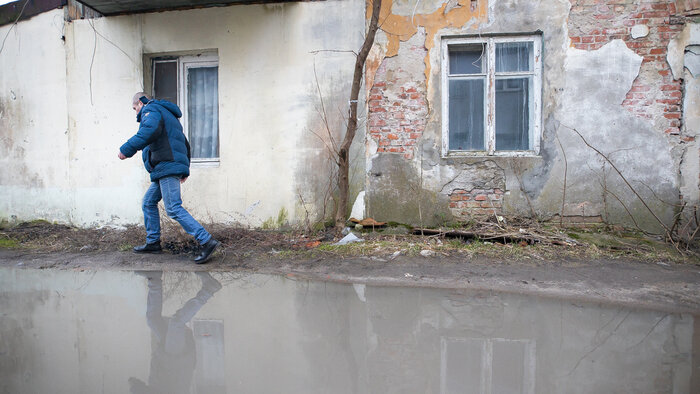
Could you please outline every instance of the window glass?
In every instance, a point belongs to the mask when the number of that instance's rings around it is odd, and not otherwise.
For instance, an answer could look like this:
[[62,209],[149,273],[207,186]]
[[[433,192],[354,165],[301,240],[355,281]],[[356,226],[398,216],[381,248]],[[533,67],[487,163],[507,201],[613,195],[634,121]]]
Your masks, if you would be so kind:
[[525,72],[533,70],[533,42],[513,42],[509,43],[496,43],[496,72]]
[[154,61],[153,68],[154,75],[153,86],[153,96],[157,99],[169,101],[176,104],[178,103],[177,90],[177,60],[171,60],[167,61]]
[[522,78],[496,79],[496,109],[495,130],[496,150],[527,150],[529,146],[529,119],[530,115],[529,106],[529,88],[531,77],[526,77]]
[[477,79],[453,79],[449,81],[449,149],[454,150],[484,150],[484,78]]
[[480,44],[475,45],[462,45],[450,46],[449,55],[449,72],[451,75],[460,74],[477,74],[484,73],[486,60],[485,51],[485,47]]
[[218,67],[192,67],[186,68],[187,92],[187,119],[192,158],[219,158],[218,137]]

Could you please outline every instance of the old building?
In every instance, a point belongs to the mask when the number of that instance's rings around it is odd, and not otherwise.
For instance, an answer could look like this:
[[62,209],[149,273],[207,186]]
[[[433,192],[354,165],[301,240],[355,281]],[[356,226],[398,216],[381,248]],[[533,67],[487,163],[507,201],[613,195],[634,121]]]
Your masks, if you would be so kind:
[[[525,215],[547,220],[618,223],[650,230],[670,225],[684,203],[689,213],[699,200],[700,151],[697,139],[700,128],[700,4],[693,0],[547,0],[536,2],[501,0],[383,0],[379,31],[365,68],[365,92],[352,159],[351,195],[361,195],[365,217],[416,224],[436,224],[483,215]],[[0,37],[5,38],[0,54],[0,135],[2,142],[0,185],[0,218],[7,220],[45,219],[84,226],[140,223],[140,199],[148,181],[138,159],[123,163],[116,159],[117,147],[137,129],[129,103],[133,92],[143,89],[179,104],[184,111],[183,123],[194,149],[191,181],[185,184],[185,203],[199,218],[257,226],[265,222],[318,220],[332,212],[334,167],[332,150],[344,129],[354,58],[369,19],[369,4],[359,0],[249,4],[233,0],[222,8],[205,1],[161,2],[128,1],[117,4],[92,0],[82,2],[42,1],[44,8],[22,15],[23,0],[0,8]]]

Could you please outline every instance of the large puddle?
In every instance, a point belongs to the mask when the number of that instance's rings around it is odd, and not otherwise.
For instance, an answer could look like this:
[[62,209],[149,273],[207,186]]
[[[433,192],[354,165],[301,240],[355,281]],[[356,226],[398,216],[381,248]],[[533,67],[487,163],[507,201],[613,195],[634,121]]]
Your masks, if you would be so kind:
[[185,273],[81,272],[0,268],[0,393],[463,393],[700,393],[698,354],[700,343],[693,316],[500,293],[422,288],[383,287],[293,280],[285,277],[220,273]]

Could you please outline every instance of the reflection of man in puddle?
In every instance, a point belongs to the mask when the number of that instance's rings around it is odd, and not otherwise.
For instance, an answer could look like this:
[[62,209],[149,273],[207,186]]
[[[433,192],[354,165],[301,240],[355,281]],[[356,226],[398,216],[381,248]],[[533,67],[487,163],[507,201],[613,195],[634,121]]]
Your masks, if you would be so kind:
[[202,284],[201,290],[171,317],[162,316],[163,289],[162,284],[162,272],[137,272],[148,279],[147,315],[147,321],[152,333],[150,374],[147,386],[143,381],[133,377],[129,379],[131,394],[143,394],[160,393],[164,394],[189,393],[192,381],[196,360],[194,337],[191,329],[186,325],[213,295],[217,291],[221,289],[222,285],[208,273],[204,272],[195,273],[201,278]]

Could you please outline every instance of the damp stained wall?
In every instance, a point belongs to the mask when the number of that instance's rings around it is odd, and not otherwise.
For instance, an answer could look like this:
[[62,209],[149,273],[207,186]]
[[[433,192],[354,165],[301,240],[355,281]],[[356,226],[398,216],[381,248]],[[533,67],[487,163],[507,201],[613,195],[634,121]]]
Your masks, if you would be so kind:
[[[556,219],[560,214],[570,221],[618,223],[653,230],[660,228],[655,216],[669,225],[674,216],[674,205],[681,200],[697,205],[697,149],[691,124],[684,121],[693,92],[680,78],[672,74],[665,56],[668,44],[692,20],[678,20],[673,1],[645,2],[624,1],[606,2],[547,0],[543,2],[438,0],[416,2],[385,0],[382,6],[381,29],[366,68],[368,105],[367,172],[367,215],[379,220],[392,220],[424,225],[494,214],[536,216],[542,219]],[[442,121],[441,46],[442,38],[541,33],[542,46],[541,131],[538,154],[524,157],[451,157],[442,154]],[[584,140],[611,160],[654,213],[650,213],[624,181],[595,150],[585,145]],[[638,29],[647,31],[639,36]]]
[[69,169],[67,134],[68,130],[66,96],[66,73],[64,43],[61,39],[63,24],[63,10],[55,10],[34,17],[31,23],[20,23],[10,30],[10,25],[0,27],[0,37],[7,37],[0,56],[0,216],[3,220],[17,218],[22,220],[44,217],[68,222],[71,199],[69,191]]
[[[150,182],[141,162],[140,153],[126,161],[117,160],[118,147],[139,129],[130,105],[133,93],[150,89],[148,56],[185,54],[206,50],[216,52],[219,60],[219,125],[220,159],[216,166],[191,165],[191,176],[183,187],[183,205],[202,222],[237,222],[254,227],[286,210],[289,221],[316,220],[331,211],[331,195],[328,191],[334,168],[328,154],[328,128],[337,142],[344,127],[354,63],[352,52],[361,46],[364,23],[364,2],[355,0],[220,7],[79,20],[64,23],[64,10],[55,10],[16,24],[1,55],[0,98],[2,105],[3,170],[0,185],[0,218],[8,220],[44,219],[83,226],[141,224],[141,198]],[[352,195],[363,189],[365,161],[363,155],[364,130],[359,130],[353,152]],[[0,27],[3,36],[10,26]]]

